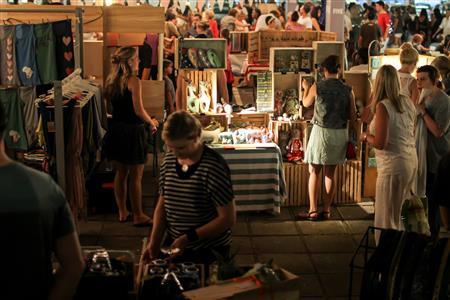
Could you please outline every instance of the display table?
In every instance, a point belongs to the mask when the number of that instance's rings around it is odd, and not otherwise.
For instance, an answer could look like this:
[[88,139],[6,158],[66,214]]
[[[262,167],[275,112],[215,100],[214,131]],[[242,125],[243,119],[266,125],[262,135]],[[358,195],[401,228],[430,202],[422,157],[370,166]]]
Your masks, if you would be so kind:
[[238,211],[249,211],[272,210],[276,213],[280,213],[280,208],[286,197],[286,188],[282,158],[280,150],[276,144],[257,144],[253,145],[213,145],[212,148],[222,155],[225,159],[230,167],[236,206]]

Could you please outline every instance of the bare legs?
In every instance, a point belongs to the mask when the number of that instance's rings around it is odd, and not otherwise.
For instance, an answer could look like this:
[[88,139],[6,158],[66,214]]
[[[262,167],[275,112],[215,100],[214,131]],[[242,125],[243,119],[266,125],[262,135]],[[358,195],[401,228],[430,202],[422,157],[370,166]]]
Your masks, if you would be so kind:
[[129,171],[127,165],[116,163],[116,171],[114,181],[114,191],[116,203],[119,211],[119,221],[125,221],[129,214],[126,207],[127,187],[128,175]]
[[324,213],[330,212],[332,202],[334,197],[335,191],[335,179],[334,177],[336,165],[326,165],[325,167],[324,165],[325,186],[325,195],[323,199],[323,209]]
[[319,174],[322,168],[322,165],[309,164],[309,171],[310,175],[309,176],[308,187],[310,204],[309,213],[316,212],[310,216],[312,217],[316,217],[318,216],[317,209],[317,201],[319,185]]
[[446,207],[442,206],[440,206],[440,212],[441,220],[446,230],[446,231],[450,231],[450,209]]
[[[325,193],[323,199],[323,213],[328,215],[324,217],[329,217],[332,201],[334,196],[335,188],[335,183],[334,176],[336,165],[324,165],[309,164],[309,180],[308,184],[309,196],[310,204],[309,213],[313,212],[317,212],[318,208],[318,193],[320,181],[319,180],[319,174],[323,167],[325,179]],[[317,214],[311,214],[311,218],[317,216]]]
[[125,165],[120,163],[116,163],[116,172],[114,182],[114,189],[116,201],[119,212],[119,221],[125,221],[129,214],[127,210],[126,205],[127,191],[129,191],[133,216],[133,223],[136,224],[148,222],[151,218],[143,213],[142,204],[142,179],[144,167],[144,164],[136,165]]

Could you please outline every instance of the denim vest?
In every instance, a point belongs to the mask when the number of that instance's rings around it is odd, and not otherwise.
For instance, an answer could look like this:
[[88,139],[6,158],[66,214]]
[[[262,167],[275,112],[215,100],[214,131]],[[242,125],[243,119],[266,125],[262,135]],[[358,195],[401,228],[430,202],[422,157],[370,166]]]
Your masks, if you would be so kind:
[[351,91],[351,87],[347,85],[341,80],[332,78],[322,81],[317,84],[317,95],[314,107],[314,116],[312,122],[320,127],[334,129],[343,129],[347,127],[347,121],[349,118],[349,102]]

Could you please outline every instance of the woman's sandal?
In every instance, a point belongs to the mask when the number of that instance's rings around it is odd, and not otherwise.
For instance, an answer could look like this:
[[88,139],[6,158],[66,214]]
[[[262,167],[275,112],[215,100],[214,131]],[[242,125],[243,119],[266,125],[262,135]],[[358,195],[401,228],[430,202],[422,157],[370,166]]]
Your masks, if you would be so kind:
[[331,216],[331,211],[322,211],[320,214],[320,218],[323,220],[330,220]]
[[121,219],[119,216],[119,223],[125,223],[131,220],[132,216],[132,213],[130,211],[126,217]]
[[296,215],[296,219],[299,220],[304,220],[315,221],[319,220],[319,215],[318,211],[313,211],[309,212],[301,212]]

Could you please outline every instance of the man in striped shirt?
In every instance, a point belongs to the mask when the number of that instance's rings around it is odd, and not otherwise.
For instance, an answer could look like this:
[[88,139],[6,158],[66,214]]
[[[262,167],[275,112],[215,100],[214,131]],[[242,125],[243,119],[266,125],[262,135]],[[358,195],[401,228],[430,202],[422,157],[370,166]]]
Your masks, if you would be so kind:
[[162,165],[159,183],[160,195],[154,217],[154,224],[148,244],[144,254],[144,259],[152,259],[160,256],[160,250],[166,230],[171,243],[171,248],[181,250],[176,254],[181,261],[191,261],[208,265],[216,260],[214,251],[226,257],[229,253],[231,241],[231,229],[237,220],[229,168],[222,156],[203,144],[201,140],[201,123],[189,113],[182,111],[171,114],[164,126],[163,138],[169,150]]

